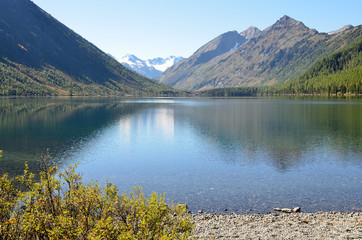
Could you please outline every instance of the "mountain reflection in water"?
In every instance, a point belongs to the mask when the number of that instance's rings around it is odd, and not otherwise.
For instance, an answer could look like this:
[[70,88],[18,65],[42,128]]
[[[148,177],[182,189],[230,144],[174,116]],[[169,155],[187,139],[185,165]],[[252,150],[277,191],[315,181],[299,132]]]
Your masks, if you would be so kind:
[[211,212],[218,212],[225,208],[238,212],[268,212],[274,207],[287,207],[300,206],[306,211],[333,210],[350,211],[352,207],[361,207],[362,191],[361,185],[362,165],[361,141],[362,131],[362,101],[358,99],[288,98],[187,99],[145,98],[141,99],[99,98],[36,98],[32,99],[0,99],[0,147],[4,152],[0,170],[16,174],[22,172],[25,159],[29,162],[32,169],[37,170],[36,160],[39,154],[49,147],[55,162],[62,167],[79,162],[78,170],[82,172],[85,180],[96,179],[103,183],[107,179],[117,185],[121,191],[129,191],[132,185],[142,185],[146,192],[167,192],[168,201],[187,202],[192,211],[202,208]]

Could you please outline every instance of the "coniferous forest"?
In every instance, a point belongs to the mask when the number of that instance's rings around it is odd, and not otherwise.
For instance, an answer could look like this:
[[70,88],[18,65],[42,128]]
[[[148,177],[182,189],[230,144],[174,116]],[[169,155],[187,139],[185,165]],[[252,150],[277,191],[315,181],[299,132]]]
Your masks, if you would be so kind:
[[327,95],[336,94],[362,94],[362,39],[357,41],[349,47],[332,54],[318,61],[311,69],[301,76],[289,82],[287,82],[279,86],[261,88],[259,93],[266,94],[329,94]]

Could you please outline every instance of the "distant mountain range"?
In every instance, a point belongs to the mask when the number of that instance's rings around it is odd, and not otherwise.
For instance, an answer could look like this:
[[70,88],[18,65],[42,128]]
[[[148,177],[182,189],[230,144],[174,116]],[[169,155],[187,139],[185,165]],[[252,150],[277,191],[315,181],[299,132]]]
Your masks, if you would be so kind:
[[37,6],[31,0],[0,0],[0,95],[145,95],[152,95],[164,92],[174,92],[172,88],[140,75],[128,69],[92,44],[68,28]]
[[117,59],[120,63],[129,68],[135,71],[140,74],[149,78],[156,78],[160,76],[166,69],[172,66],[185,58],[181,57],[171,56],[167,58],[160,58],[162,57],[152,59],[144,60],[141,59],[131,54],[127,54],[127,55],[121,58],[122,59]]
[[[327,33],[321,33],[307,27],[301,22],[284,15],[274,24],[262,31],[255,27],[251,27],[240,33],[233,31],[224,33],[202,46],[190,58],[174,57],[142,60],[130,54],[118,60],[135,71],[130,70],[64,25],[29,0],[0,0],[0,95],[152,95],[178,93],[171,86],[181,89],[194,90],[204,90],[229,87],[258,86],[271,86],[277,84],[289,83],[277,89],[264,88],[259,91],[285,93],[312,93],[317,92],[326,93],[360,93],[362,64],[360,56],[362,33],[362,26],[347,25],[341,29]],[[136,71],[151,78],[158,78],[162,84],[136,73]],[[246,91],[255,92],[253,87]],[[333,84],[329,79],[333,75]],[[156,76],[165,71],[160,77]]]
[[301,22],[288,16],[284,16],[275,23],[263,31],[252,27],[240,33],[234,31],[225,33],[210,41],[200,48],[191,56],[181,61],[168,69],[160,77],[160,81],[180,89],[197,90],[205,90],[214,88],[269,85],[286,82],[300,76],[313,66],[318,60],[336,51],[348,46],[362,37],[362,26],[355,27],[348,25],[341,29],[330,33],[319,33],[315,30],[307,27]]

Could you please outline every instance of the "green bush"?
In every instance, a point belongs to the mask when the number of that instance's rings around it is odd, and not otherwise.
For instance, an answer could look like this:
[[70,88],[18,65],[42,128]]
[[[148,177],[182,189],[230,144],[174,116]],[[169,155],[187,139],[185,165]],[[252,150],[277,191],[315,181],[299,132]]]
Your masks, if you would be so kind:
[[34,174],[29,173],[27,164],[25,164],[24,174],[14,179],[9,179],[7,173],[0,178],[0,239],[7,239],[186,239],[190,237],[190,232],[193,227],[186,213],[186,206],[181,204],[169,206],[165,203],[165,196],[154,193],[148,198],[142,193],[142,188],[135,188],[129,193],[120,195],[115,185],[108,183],[102,189],[97,182],[83,183],[80,175],[75,172],[76,164],[57,174],[57,167],[46,166],[45,170],[41,172],[39,181],[34,180]]

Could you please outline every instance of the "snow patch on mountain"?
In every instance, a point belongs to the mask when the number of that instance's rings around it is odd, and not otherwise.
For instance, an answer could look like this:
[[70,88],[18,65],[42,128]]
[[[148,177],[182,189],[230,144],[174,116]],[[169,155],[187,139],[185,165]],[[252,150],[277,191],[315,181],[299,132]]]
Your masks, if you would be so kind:
[[232,51],[236,49],[237,49],[237,47],[241,44],[238,42],[236,42],[234,47],[229,50]]
[[155,78],[161,75],[168,68],[175,64],[184,59],[183,57],[169,56],[171,57],[166,58],[162,58],[158,57],[153,59],[143,60],[131,54],[127,54],[127,55],[119,59],[117,59],[120,63],[129,68],[137,72],[138,73],[150,78]]
[[133,68],[133,67],[137,68],[141,68],[144,67],[145,63],[144,60],[142,60],[131,54],[128,54],[122,58],[118,60],[120,63],[124,63],[127,64]]
[[162,72],[166,71],[166,69],[172,66],[182,60],[183,60],[183,57],[170,56],[170,57],[163,59],[165,58],[157,58],[146,60],[146,64],[151,67],[151,66],[158,70]]

